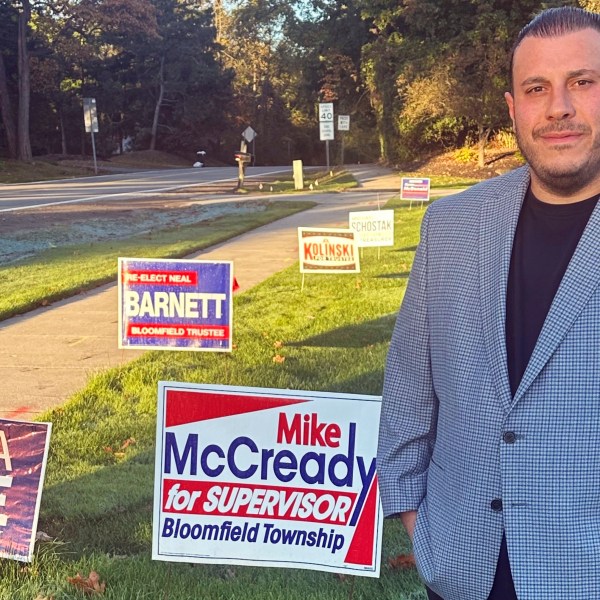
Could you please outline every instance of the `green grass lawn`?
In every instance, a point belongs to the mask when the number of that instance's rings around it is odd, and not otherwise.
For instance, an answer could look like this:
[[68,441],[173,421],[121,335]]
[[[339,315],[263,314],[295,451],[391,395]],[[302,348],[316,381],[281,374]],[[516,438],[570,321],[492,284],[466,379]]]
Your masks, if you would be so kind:
[[295,202],[269,202],[259,206],[256,211],[241,210],[221,217],[167,229],[160,229],[126,239],[114,239],[78,245],[61,246],[40,252],[29,258],[0,267],[0,321],[57,300],[69,297],[114,280],[117,272],[117,260],[118,256],[180,258],[294,213],[314,206],[313,202],[299,201]]
[[[429,176],[431,187],[434,188],[438,188],[442,189],[447,188],[457,188],[468,187],[481,181],[481,179],[460,176],[444,175],[435,175],[430,177]],[[400,172],[398,177],[422,178],[423,174],[414,173]],[[434,189],[432,194],[435,194]]]
[[246,179],[244,183],[244,191],[254,193],[259,192],[271,194],[272,193],[305,193],[309,191],[328,192],[339,192],[359,186],[357,182],[350,172],[343,170],[320,171],[313,169],[305,169],[303,180],[304,186],[303,190],[295,190],[293,178],[278,179],[261,183],[259,179]]
[[[213,600],[312,599],[368,599],[413,600],[426,597],[414,569],[398,570],[388,565],[388,558],[408,551],[408,541],[397,521],[385,522],[381,578],[342,577],[313,571],[152,562],[150,558],[157,381],[164,380],[264,387],[380,394],[384,362],[396,312],[402,298],[418,240],[423,211],[392,204],[396,211],[396,242],[393,248],[377,248],[363,249],[361,274],[306,276],[303,292],[297,264],[234,299],[234,349],[233,353],[149,352],[129,364],[97,375],[65,405],[41,416],[54,424],[38,529],[50,535],[54,541],[37,543],[34,562],[26,566],[7,560],[0,561],[0,600],[68,599],[85,597],[68,582],[66,578],[96,570],[107,587],[101,598],[125,600],[142,599],[188,600],[201,598]],[[116,253],[133,256],[130,250],[115,249]],[[272,360],[276,353],[285,358],[282,363]]]

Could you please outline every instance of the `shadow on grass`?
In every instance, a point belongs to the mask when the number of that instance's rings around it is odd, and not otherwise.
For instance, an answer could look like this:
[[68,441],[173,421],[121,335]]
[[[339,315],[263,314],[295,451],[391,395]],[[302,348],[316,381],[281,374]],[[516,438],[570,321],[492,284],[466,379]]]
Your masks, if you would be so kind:
[[43,492],[39,528],[54,538],[68,542],[70,551],[81,552],[92,549],[119,555],[148,551],[151,544],[150,533],[152,510],[154,463],[154,450],[147,450],[128,460],[99,468],[92,473],[80,476],[75,479],[48,486]]
[[384,368],[382,364],[381,369],[377,369],[363,373],[359,376],[353,378],[349,378],[339,382],[335,390],[331,390],[340,393],[361,394],[381,396],[382,392],[384,375]]
[[299,347],[336,347],[355,348],[366,347],[372,345],[389,341],[396,317],[395,313],[373,320],[354,325],[338,328],[303,340],[291,341],[286,342],[286,346]]
[[396,253],[403,252],[414,252],[416,251],[418,246],[416,245],[412,246],[410,246],[402,248],[394,249],[393,252],[398,252]]
[[410,271],[406,271],[408,272],[391,273],[383,274],[377,276],[378,279],[406,279],[410,276]]

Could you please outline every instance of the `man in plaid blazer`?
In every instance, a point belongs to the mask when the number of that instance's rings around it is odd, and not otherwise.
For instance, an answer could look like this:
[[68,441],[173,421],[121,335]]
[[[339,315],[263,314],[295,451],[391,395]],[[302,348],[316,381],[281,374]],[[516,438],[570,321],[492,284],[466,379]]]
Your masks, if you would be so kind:
[[600,190],[600,16],[573,7],[545,10],[524,28],[516,42],[512,63],[512,92],[505,95],[519,144],[529,165],[431,204],[422,223],[421,240],[391,343],[385,375],[378,459],[378,476],[385,515],[399,515],[413,541],[416,563],[432,600],[600,600],[600,207],[597,201]]

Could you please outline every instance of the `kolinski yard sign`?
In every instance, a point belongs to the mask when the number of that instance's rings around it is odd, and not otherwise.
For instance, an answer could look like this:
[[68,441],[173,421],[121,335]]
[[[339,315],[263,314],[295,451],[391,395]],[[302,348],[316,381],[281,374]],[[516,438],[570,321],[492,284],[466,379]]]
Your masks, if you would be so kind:
[[185,260],[147,259],[119,258],[119,348],[147,348],[177,350],[232,351],[232,304],[233,267],[231,261],[214,262]]
[[332,229],[302,227],[298,229],[298,235],[300,266],[300,273],[327,273],[336,272],[355,273],[360,272],[359,254],[355,232],[349,229],[331,228]]
[[375,577],[379,575],[382,522],[375,463],[380,397],[342,394],[160,382],[158,394],[157,432],[153,532],[153,560],[301,568]]

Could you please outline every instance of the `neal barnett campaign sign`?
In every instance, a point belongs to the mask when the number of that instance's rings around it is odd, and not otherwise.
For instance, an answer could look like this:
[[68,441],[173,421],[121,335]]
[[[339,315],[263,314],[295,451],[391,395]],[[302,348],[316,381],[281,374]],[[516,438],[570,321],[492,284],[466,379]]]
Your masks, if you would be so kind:
[[382,521],[375,463],[380,397],[319,392],[159,382],[153,532],[153,556],[155,560],[301,568],[375,577],[379,575]]
[[231,261],[217,261],[119,258],[119,347],[133,349],[232,351],[232,305],[233,267]]

